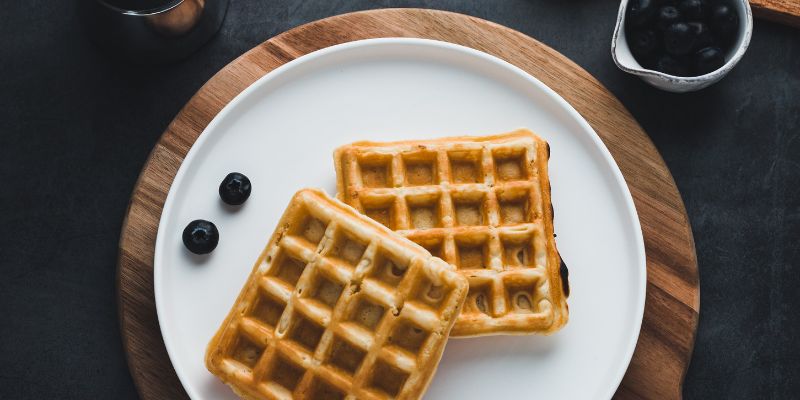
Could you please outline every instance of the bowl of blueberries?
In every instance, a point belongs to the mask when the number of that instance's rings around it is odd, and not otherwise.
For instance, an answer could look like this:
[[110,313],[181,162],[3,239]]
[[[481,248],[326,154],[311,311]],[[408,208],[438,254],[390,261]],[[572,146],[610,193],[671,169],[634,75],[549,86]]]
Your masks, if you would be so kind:
[[660,89],[673,92],[688,92],[702,89],[722,79],[739,61],[749,45],[753,24],[751,11],[748,0],[623,0],[620,6],[611,46],[612,57],[616,65],[625,72],[638,76],[646,82]]

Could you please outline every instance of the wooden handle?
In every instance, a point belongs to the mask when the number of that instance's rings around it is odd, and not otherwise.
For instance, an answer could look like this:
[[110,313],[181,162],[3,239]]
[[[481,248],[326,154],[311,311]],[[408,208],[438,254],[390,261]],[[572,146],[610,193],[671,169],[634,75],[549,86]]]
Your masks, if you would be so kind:
[[761,18],[788,25],[796,27],[800,27],[800,0],[750,0],[750,4],[754,15]]

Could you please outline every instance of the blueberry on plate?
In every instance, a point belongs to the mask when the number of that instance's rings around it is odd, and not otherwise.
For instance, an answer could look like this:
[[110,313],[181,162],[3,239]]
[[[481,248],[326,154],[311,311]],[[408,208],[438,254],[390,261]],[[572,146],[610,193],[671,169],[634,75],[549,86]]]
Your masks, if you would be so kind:
[[664,47],[667,53],[674,56],[681,56],[689,54],[692,50],[694,46],[695,38],[688,24],[680,22],[670,25],[664,33]]
[[632,26],[641,26],[649,22],[655,16],[657,9],[656,0],[632,0],[628,3],[627,20]]
[[705,3],[701,0],[682,0],[678,5],[678,9],[682,15],[686,18],[690,20],[698,20],[702,19],[705,15]]
[[679,11],[676,7],[672,6],[664,6],[658,9],[658,13],[656,19],[657,27],[663,31],[673,24],[679,22],[681,19],[681,15]]
[[725,63],[725,59],[722,51],[719,47],[715,47],[707,47],[700,50],[694,54],[694,70],[697,75],[703,75],[714,71],[722,67]]
[[710,24],[712,29],[719,38],[724,41],[732,41],[735,37],[738,29],[739,19],[737,13],[731,6],[724,4],[718,4],[712,8],[710,15]]
[[644,58],[654,53],[659,44],[659,39],[657,33],[652,30],[648,29],[646,30],[638,31],[631,33],[629,40],[629,44],[633,55],[638,58]]
[[186,226],[182,234],[182,239],[185,246],[190,252],[197,254],[207,254],[214,250],[217,246],[219,241],[219,233],[215,225],[209,221],[197,219],[191,222]]
[[224,202],[230,205],[241,205],[248,199],[251,193],[251,181],[244,175],[238,172],[228,173],[219,186],[219,195]]
[[690,22],[687,23],[694,38],[694,49],[702,49],[706,47],[710,46],[714,44],[714,38],[710,30],[706,24],[701,22]]
[[689,76],[690,70],[686,62],[682,59],[677,58],[669,55],[664,55],[657,60],[656,66],[656,70],[670,75],[679,76]]

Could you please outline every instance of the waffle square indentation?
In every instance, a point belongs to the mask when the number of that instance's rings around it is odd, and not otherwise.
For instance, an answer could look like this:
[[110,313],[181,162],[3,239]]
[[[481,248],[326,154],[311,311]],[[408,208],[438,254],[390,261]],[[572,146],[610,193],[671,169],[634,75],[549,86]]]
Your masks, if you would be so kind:
[[377,155],[372,155],[372,156],[362,158],[359,162],[362,182],[363,186],[370,188],[383,188],[391,186],[391,156]]
[[493,299],[491,287],[487,282],[483,284],[471,284],[465,305],[465,310],[474,311],[490,316],[494,315],[494,305],[492,299]]
[[304,373],[304,369],[279,353],[274,359],[270,368],[268,378],[291,392],[296,388]]
[[438,184],[438,176],[436,162],[436,153],[421,151],[423,152],[404,153],[402,157],[405,168],[405,184],[409,186],[420,186]]
[[450,165],[450,170],[452,183],[476,183],[483,182],[483,175],[481,157],[481,150],[473,151],[452,151],[448,153],[448,157]]
[[364,213],[369,217],[382,224],[390,229],[396,229],[395,200],[394,196],[364,196],[361,201],[364,208]]
[[397,396],[408,377],[409,374],[393,366],[388,364],[381,360],[378,360],[375,365],[369,380],[369,386],[391,397]]
[[306,349],[309,353],[313,353],[319,343],[325,328],[305,317],[302,314],[295,312],[292,318],[292,322],[287,334],[287,338],[297,343]]
[[485,204],[486,200],[486,195],[482,192],[472,192],[470,193],[455,193],[452,195],[455,212],[456,225],[461,226],[482,226],[488,223],[487,208]]
[[525,148],[500,148],[494,150],[492,154],[493,155],[495,174],[495,179],[500,182],[517,181],[527,180],[529,178],[528,173],[527,161],[525,155]]
[[386,311],[385,307],[363,295],[360,295],[355,299],[347,320],[356,322],[365,328],[370,331],[374,330],[381,320]]
[[233,348],[230,356],[235,360],[251,369],[253,368],[261,357],[264,351],[263,347],[257,344],[245,335],[240,334],[235,338],[236,343]]
[[469,236],[456,237],[455,241],[458,256],[457,261],[457,268],[461,270],[490,268],[489,247],[488,236],[484,235]]
[[409,268],[408,263],[399,260],[384,252],[379,252],[375,258],[373,269],[369,272],[368,276],[385,284],[390,287],[396,287],[402,280],[405,276]]
[[537,280],[514,280],[505,282],[506,294],[506,303],[508,308],[514,312],[529,314],[538,312],[536,287],[538,282]]
[[388,339],[388,343],[402,348],[416,355],[423,346],[430,334],[429,332],[409,321],[403,320],[402,322],[398,323],[390,333]]
[[506,268],[531,267],[535,267],[535,262],[533,250],[533,238],[532,234],[522,234],[524,235],[506,236],[501,236],[501,241],[503,264]]
[[311,382],[307,398],[312,399],[341,400],[345,398],[344,392],[322,379],[318,377],[314,377]]
[[363,362],[366,355],[366,352],[354,346],[345,340],[337,336],[335,336],[328,356],[327,363],[351,375],[354,375]]
[[338,234],[332,247],[328,255],[339,259],[352,266],[356,266],[364,253],[366,245],[359,240],[352,237],[346,233],[343,232]]
[[305,262],[296,258],[284,250],[283,249],[275,262],[275,269],[272,275],[277,278],[292,286],[296,285],[306,266]]
[[497,195],[500,212],[500,223],[503,225],[511,225],[532,222],[532,217],[529,208],[529,194],[527,189],[509,189],[511,190],[498,191]]
[[406,199],[408,206],[412,227],[416,229],[428,229],[442,227],[441,218],[441,213],[440,200],[441,196],[438,192],[434,194],[426,194],[415,196],[411,196]]
[[316,246],[321,240],[324,236],[326,229],[326,224],[322,221],[310,215],[302,226],[302,230],[300,231],[300,235],[307,240],[313,245]]
[[264,324],[272,328],[274,328],[277,324],[287,305],[281,301],[276,299],[269,295],[261,293],[255,301],[255,303],[250,313],[250,316]]
[[418,279],[419,281],[413,289],[410,298],[415,300],[420,301],[435,310],[439,310],[446,302],[448,291],[442,284],[436,283],[431,280],[428,277],[422,276]]
[[338,282],[328,277],[322,273],[317,273],[315,277],[313,278],[310,291],[304,296],[316,299],[329,307],[334,308],[344,289],[344,284]]

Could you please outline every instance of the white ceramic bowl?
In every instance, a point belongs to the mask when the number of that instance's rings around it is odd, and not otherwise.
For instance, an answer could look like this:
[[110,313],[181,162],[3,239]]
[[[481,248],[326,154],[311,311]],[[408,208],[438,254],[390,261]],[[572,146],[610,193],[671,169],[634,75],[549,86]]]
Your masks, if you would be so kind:
[[748,47],[752,33],[753,23],[751,9],[748,0],[736,0],[732,1],[740,18],[737,39],[731,50],[725,55],[726,63],[720,68],[707,74],[693,77],[682,77],[671,75],[642,67],[633,56],[628,45],[625,29],[626,11],[629,0],[622,0],[620,5],[615,28],[612,39],[611,48],[612,57],[616,65],[625,72],[636,75],[649,84],[657,88],[668,91],[681,93],[699,90],[714,84],[725,76],[739,61]]

